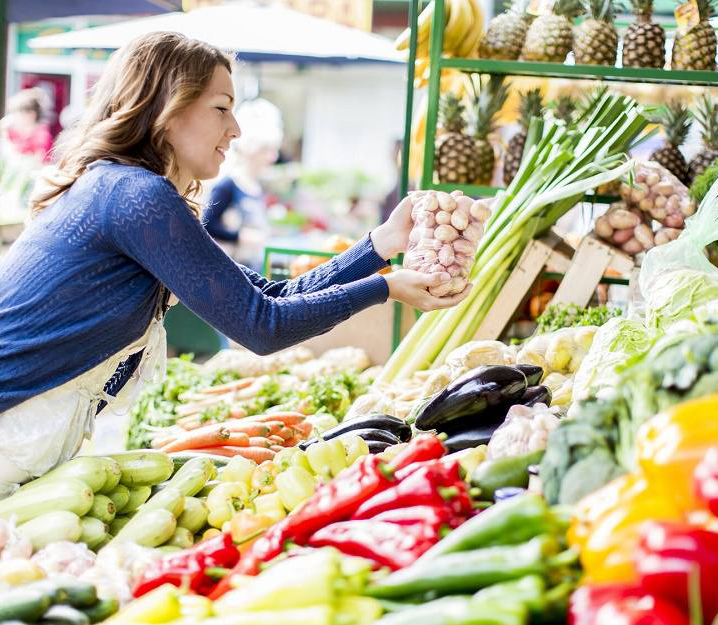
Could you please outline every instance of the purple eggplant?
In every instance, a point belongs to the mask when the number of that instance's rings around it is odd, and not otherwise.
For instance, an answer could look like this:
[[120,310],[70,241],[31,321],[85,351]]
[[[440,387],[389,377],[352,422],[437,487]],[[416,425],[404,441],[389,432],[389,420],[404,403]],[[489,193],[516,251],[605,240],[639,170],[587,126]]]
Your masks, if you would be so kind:
[[542,403],[548,406],[550,406],[552,399],[552,393],[548,387],[541,385],[527,387],[525,392],[517,403],[527,406],[534,406],[535,404]]
[[526,376],[528,387],[538,385],[543,378],[544,372],[543,368],[537,365],[522,364],[514,366]]

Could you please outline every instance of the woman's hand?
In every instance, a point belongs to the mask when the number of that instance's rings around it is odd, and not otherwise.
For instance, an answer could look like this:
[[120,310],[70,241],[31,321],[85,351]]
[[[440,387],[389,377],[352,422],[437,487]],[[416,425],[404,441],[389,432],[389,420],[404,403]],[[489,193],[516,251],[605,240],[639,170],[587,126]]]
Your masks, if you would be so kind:
[[448,273],[439,273],[427,274],[407,269],[400,269],[385,276],[389,289],[389,298],[396,300],[414,307],[424,312],[433,310],[453,307],[467,297],[471,289],[471,283],[460,293],[452,296],[435,297],[426,290],[431,287],[436,287],[452,279]]
[[413,223],[411,216],[412,205],[410,199],[406,196],[397,206],[392,212],[387,221],[382,224],[372,231],[370,237],[375,250],[380,257],[387,260],[406,250],[408,243],[409,236]]

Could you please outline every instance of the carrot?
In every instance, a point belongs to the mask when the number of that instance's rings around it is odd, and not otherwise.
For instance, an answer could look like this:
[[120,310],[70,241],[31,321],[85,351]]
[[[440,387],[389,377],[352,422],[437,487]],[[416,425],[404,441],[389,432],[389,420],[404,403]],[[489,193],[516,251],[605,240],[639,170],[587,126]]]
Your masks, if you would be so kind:
[[285,427],[281,421],[268,421],[263,424],[268,427],[270,434],[276,434],[283,428],[281,427]]
[[279,436],[286,441],[287,440],[294,438],[295,434],[294,429],[293,431],[291,427],[285,426],[281,428],[277,434]]
[[192,451],[203,453],[209,453],[223,456],[232,457],[238,455],[254,461],[258,463],[273,459],[276,453],[273,450],[262,447],[247,447],[225,446],[221,446],[208,449],[197,449]]
[[282,445],[284,444],[284,440],[281,436],[275,435],[271,435],[267,437],[269,441],[276,445]]
[[250,436],[267,436],[270,432],[269,428],[264,423],[256,423],[251,421],[235,420],[224,422],[225,427],[232,432],[243,432]]
[[229,436],[224,443],[225,445],[246,447],[250,445],[250,437],[246,433],[242,432],[230,432]]
[[201,412],[206,409],[217,404],[220,400],[214,396],[213,398],[206,400],[177,406],[175,409],[176,414],[183,416],[187,416]]
[[303,422],[307,418],[304,414],[297,412],[277,412],[263,415],[252,415],[251,420],[260,422],[273,421],[282,421],[286,425],[295,425]]
[[223,444],[230,436],[230,431],[222,427],[209,426],[185,433],[174,441],[163,446],[161,450],[167,453],[201,448],[212,447]]
[[247,411],[243,408],[242,408],[238,406],[236,407],[231,408],[230,414],[231,418],[240,419],[238,418],[243,418],[247,416]]
[[298,438],[294,438],[288,439],[284,441],[283,446],[286,447],[293,447],[300,443],[303,439]]
[[272,443],[268,438],[264,437],[249,437],[249,446],[269,448]]
[[176,435],[172,434],[162,434],[157,436],[153,439],[151,444],[152,448],[157,449],[166,445],[176,440]]
[[199,417],[200,416],[195,416],[192,421],[187,422],[181,427],[186,431],[195,430],[208,424],[207,422],[203,423]]
[[180,427],[184,427],[185,424],[190,424],[198,419],[196,414],[190,414],[192,415],[185,416],[178,419],[177,418],[176,424],[180,426]]
[[208,394],[222,394],[243,389],[251,385],[255,382],[255,378],[243,378],[231,382],[202,389],[198,392]]
[[281,451],[283,448],[283,446],[279,445],[272,445],[270,448],[272,451],[277,452]]
[[306,422],[290,426],[299,436],[305,439],[311,436],[313,429],[311,423]]

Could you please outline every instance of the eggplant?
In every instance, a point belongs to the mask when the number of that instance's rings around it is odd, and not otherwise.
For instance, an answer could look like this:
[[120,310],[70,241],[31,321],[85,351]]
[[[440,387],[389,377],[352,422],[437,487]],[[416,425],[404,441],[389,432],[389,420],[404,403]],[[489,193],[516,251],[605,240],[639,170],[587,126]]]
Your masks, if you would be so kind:
[[496,365],[476,368],[463,375],[434,396],[423,407],[415,421],[416,428],[422,430],[442,430],[456,420],[474,414],[473,421],[484,421],[484,414],[489,423],[482,423],[486,425],[498,419],[503,420],[506,412],[500,417],[491,414],[491,409],[504,404],[510,405],[516,402],[525,392],[528,386],[525,374],[515,367]]
[[310,446],[322,440],[330,440],[338,437],[352,434],[359,436],[368,442],[372,440],[391,443],[389,444],[398,444],[402,442],[396,435],[389,431],[381,428],[372,428],[366,427],[364,428],[348,430],[339,434],[335,434],[326,438],[326,432],[319,438],[315,438],[304,441],[299,445],[300,449],[304,450]]
[[538,403],[542,403],[550,406],[552,399],[552,393],[548,387],[541,385],[531,386],[527,388],[524,394],[517,403],[527,406],[533,406]]
[[496,430],[502,424],[498,423],[493,425],[485,425],[456,431],[452,433],[444,440],[444,444],[450,453],[487,444]]
[[367,443],[369,450],[371,454],[377,454],[382,452],[386,450],[387,448],[392,446],[392,444],[386,442],[374,440],[368,440]]
[[518,365],[515,365],[515,368],[521,371],[526,377],[528,387],[538,385],[543,378],[544,372],[542,367],[535,365],[522,364]]

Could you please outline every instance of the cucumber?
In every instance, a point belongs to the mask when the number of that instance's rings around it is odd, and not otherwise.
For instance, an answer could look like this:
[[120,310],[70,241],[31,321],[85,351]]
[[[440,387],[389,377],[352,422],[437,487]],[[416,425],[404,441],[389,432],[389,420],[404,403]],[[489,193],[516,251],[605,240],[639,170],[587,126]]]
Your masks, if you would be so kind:
[[113,540],[119,542],[133,542],[139,545],[149,547],[158,547],[171,538],[176,528],[176,518],[170,511],[162,509],[139,512],[120,530]]
[[121,510],[122,514],[128,514],[136,512],[142,504],[144,504],[149,498],[151,494],[151,486],[141,486],[129,489],[129,499],[127,504]]
[[206,523],[208,515],[208,509],[205,503],[194,497],[188,496],[184,498],[184,510],[178,518],[178,526],[185,528],[194,534],[198,532]]
[[207,497],[215,487],[223,482],[220,480],[211,480],[206,483],[203,487],[196,495],[198,497]]
[[97,459],[102,462],[105,471],[106,477],[105,485],[98,491],[103,494],[108,494],[114,490],[118,486],[121,476],[121,470],[118,462],[112,458],[106,457],[98,457]]
[[104,486],[106,479],[105,465],[102,459],[98,458],[81,456],[74,458],[63,464],[53,469],[47,473],[23,486],[18,491],[18,493],[32,489],[40,485],[50,482],[63,482],[68,478],[74,478],[81,481],[91,488],[92,492],[97,492]]
[[174,554],[183,551],[183,548],[178,546],[174,545],[165,544],[157,548],[163,555]]
[[150,450],[139,450],[123,452],[108,456],[118,462],[121,472],[120,483],[130,488],[138,486],[148,486],[159,483],[169,478],[173,471],[173,464],[168,455],[160,451]]
[[130,492],[126,486],[122,485],[118,485],[106,495],[111,499],[115,506],[115,510],[116,514],[120,513],[129,502]]
[[35,622],[47,611],[51,604],[51,599],[50,595],[37,588],[19,587],[0,593],[0,622],[13,620],[31,622]]
[[531,453],[518,456],[507,457],[484,461],[475,469],[471,476],[471,485],[481,489],[480,499],[493,499],[495,491],[505,487],[521,487],[525,488],[528,484],[529,478],[528,467],[539,463],[544,453],[544,449]]
[[185,497],[178,488],[171,486],[164,489],[153,496],[144,504],[140,508],[138,512],[142,512],[150,510],[161,509],[169,510],[176,518],[183,512],[185,503]]
[[20,490],[11,496],[0,502],[0,518],[9,518],[15,514],[17,523],[23,523],[47,512],[59,510],[64,510],[72,512],[79,516],[84,516],[92,506],[94,496],[90,487],[84,482],[75,478],[69,478],[62,481],[49,481],[24,491]]
[[76,608],[81,608],[90,607],[98,601],[96,588],[92,583],[79,581],[75,578],[68,576],[62,576],[49,580],[54,583],[62,590],[64,599],[57,603],[67,604]]
[[79,541],[85,543],[91,550],[101,543],[108,531],[108,527],[105,523],[94,517],[87,516],[80,519],[82,531]]
[[44,615],[42,621],[43,625],[90,625],[90,619],[86,614],[68,605],[54,605]]
[[105,546],[110,543],[113,538],[112,534],[106,533],[102,540],[94,549],[95,552],[99,552]]
[[184,496],[191,496],[197,494],[205,485],[210,480],[216,478],[216,468],[209,458],[196,457],[191,459],[179,469],[169,482],[168,487],[177,487]]
[[182,549],[186,549],[193,546],[194,542],[192,532],[186,528],[182,527],[177,527],[171,538],[166,544],[168,546],[176,546]]
[[229,463],[230,458],[212,454],[207,454],[188,452],[177,452],[169,454],[174,466],[175,473],[177,471],[189,461],[197,457],[210,459],[217,468],[222,467]]
[[130,521],[132,517],[123,515],[121,516],[116,516],[114,520],[109,524],[109,534],[115,535]]
[[97,623],[105,620],[117,612],[119,608],[119,604],[116,598],[101,599],[91,607],[82,610],[89,619],[91,623]]
[[57,510],[40,515],[20,526],[17,530],[31,542],[34,550],[39,550],[52,542],[63,541],[77,542],[82,534],[82,527],[79,516],[66,510]]
[[116,510],[115,505],[109,497],[98,493],[95,496],[92,506],[88,512],[87,515],[98,519],[104,523],[110,523],[115,518]]

